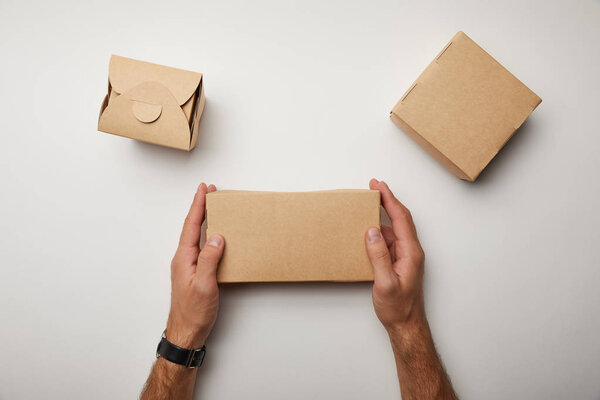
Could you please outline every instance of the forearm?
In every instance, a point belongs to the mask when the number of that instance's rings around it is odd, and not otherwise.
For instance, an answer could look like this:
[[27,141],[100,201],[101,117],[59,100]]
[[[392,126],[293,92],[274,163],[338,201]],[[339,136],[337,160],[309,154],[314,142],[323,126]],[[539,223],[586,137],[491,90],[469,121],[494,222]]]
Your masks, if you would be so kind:
[[388,330],[389,335],[393,350],[396,363],[398,376],[403,400],[420,399],[457,399],[449,379],[443,367],[436,351],[428,324],[426,320],[407,328]]
[[[217,234],[210,236],[202,250],[199,247],[205,212],[206,194],[216,191],[215,186],[202,183],[198,188],[183,227],[177,250],[171,263],[171,306],[165,334],[167,341],[174,345],[187,350],[197,350],[202,348],[216,320],[219,301],[219,292],[216,276],[217,267],[225,246],[224,238]],[[197,372],[196,368],[189,368],[169,361],[161,357],[156,360],[140,397],[141,400],[192,399]],[[193,359],[192,367],[202,363],[203,358]],[[170,358],[183,363],[183,357]],[[190,364],[188,351],[186,365]],[[193,355],[204,354],[200,352]]]
[[[177,364],[171,362],[163,358],[158,358],[155,363],[141,395],[140,400],[191,400],[196,378],[196,368],[190,368]],[[167,339],[178,346],[185,348],[200,348],[205,342],[208,334],[203,332],[191,329],[183,329],[175,323],[173,318],[169,318],[167,326]]]
[[140,398],[142,400],[168,400],[191,399],[193,392],[196,376],[196,369],[183,366],[172,363],[162,358],[158,358],[153,367]]

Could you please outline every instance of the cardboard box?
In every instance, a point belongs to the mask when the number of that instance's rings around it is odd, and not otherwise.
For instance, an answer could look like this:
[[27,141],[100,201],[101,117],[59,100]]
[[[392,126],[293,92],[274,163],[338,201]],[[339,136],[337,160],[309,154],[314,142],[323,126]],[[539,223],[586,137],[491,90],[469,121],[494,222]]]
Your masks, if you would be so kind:
[[542,100],[465,34],[459,31],[405,93],[390,113],[392,121],[424,148],[437,160],[458,177],[473,182],[486,166]]
[[196,146],[199,123],[205,103],[202,74],[112,55],[109,65],[109,84],[108,91],[101,108],[97,130],[147,142],[188,151]]
[[380,200],[379,191],[363,190],[336,190],[332,191],[289,193],[234,191],[219,191],[207,194],[206,205],[207,237],[216,233],[222,234],[226,242],[224,254],[218,269],[217,278],[219,282],[350,281],[369,281],[373,279],[372,269],[365,250],[364,236],[367,229],[372,226],[379,226]]

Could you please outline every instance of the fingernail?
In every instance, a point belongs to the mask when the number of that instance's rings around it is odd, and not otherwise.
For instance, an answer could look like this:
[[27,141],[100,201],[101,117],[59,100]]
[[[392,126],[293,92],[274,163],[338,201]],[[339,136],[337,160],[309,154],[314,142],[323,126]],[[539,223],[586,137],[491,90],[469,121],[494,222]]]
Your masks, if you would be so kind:
[[212,235],[207,242],[207,245],[218,248],[221,247],[222,243],[223,242],[221,237],[218,235]]
[[373,227],[368,230],[368,239],[369,243],[373,243],[378,241],[382,239],[381,233],[379,229]]

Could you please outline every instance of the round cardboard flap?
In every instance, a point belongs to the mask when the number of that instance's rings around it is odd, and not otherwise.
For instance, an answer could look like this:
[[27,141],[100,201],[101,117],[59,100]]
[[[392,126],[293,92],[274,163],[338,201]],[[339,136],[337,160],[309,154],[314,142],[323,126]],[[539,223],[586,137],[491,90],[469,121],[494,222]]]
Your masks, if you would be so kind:
[[140,121],[146,123],[150,123],[156,121],[162,113],[162,105],[158,104],[153,104],[135,100],[132,100],[132,110],[135,117]]
[[145,62],[114,55],[110,58],[109,69],[109,81],[114,91],[119,94],[123,94],[135,87],[145,82],[151,81],[160,83],[170,91],[180,106],[186,103],[196,91],[202,79],[202,74]]

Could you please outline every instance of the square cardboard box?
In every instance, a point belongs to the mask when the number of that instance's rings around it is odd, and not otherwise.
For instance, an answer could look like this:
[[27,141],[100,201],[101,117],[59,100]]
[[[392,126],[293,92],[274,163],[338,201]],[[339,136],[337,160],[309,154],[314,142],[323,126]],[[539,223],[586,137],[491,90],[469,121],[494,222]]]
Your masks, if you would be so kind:
[[498,152],[539,104],[541,99],[465,34],[459,31],[405,93],[390,113],[391,120],[456,176],[465,180],[474,181]]
[[199,122],[205,105],[202,74],[112,55],[109,65],[109,82],[108,91],[101,108],[97,130],[147,142],[188,151],[196,146]]

